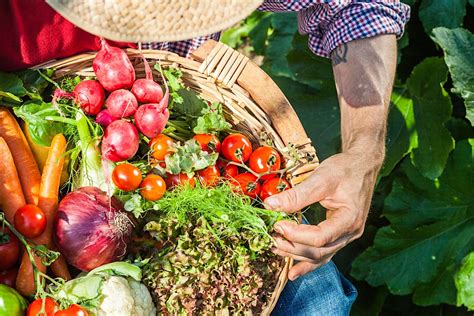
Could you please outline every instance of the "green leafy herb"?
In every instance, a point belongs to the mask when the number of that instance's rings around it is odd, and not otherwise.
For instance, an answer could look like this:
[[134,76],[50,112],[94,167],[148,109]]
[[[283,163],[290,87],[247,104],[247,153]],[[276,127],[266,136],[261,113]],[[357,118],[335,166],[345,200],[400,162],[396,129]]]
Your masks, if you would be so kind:
[[464,258],[463,263],[461,267],[455,277],[456,288],[458,292],[457,297],[457,306],[465,305],[469,310],[474,310],[474,252],[472,252]]
[[10,73],[0,72],[0,101],[7,103],[19,104],[23,101],[21,97],[25,96],[27,92],[25,88],[21,79],[17,75]]
[[218,157],[218,153],[209,153],[202,150],[199,144],[194,139],[190,139],[182,145],[174,144],[171,150],[173,154],[165,156],[166,168],[162,170],[172,174],[185,173],[191,176],[195,171],[204,169],[215,164]]
[[197,123],[193,130],[194,134],[200,134],[215,133],[223,131],[228,131],[232,127],[231,124],[226,121],[223,112],[221,103],[214,102],[208,107],[204,108],[201,112],[201,116],[197,118]]

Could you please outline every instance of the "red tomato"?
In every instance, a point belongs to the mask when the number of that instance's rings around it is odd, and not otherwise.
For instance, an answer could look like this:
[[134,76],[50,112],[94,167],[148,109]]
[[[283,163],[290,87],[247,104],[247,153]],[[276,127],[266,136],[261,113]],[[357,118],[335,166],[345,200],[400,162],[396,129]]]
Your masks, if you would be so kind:
[[235,184],[238,185],[239,188],[242,193],[252,198],[256,198],[257,196],[260,192],[260,185],[258,181],[257,182],[257,177],[250,173],[245,172],[247,173],[242,173],[237,175],[232,179]]
[[[273,147],[264,146],[256,149],[251,155],[249,159],[249,165],[252,170],[257,173],[260,174],[272,171],[276,171],[279,170],[281,163],[281,159],[279,154]],[[261,177],[262,180],[265,180],[276,177],[276,174],[268,174]]]
[[239,173],[238,168],[236,165],[230,164],[224,160],[218,159],[216,165],[218,167],[221,174],[221,176],[226,177],[224,178],[230,179],[234,177]]
[[215,135],[211,134],[198,134],[193,137],[200,145],[202,150],[205,151],[209,153],[215,152],[220,153],[221,151],[221,143],[219,139]]
[[252,152],[252,145],[249,139],[245,136],[241,134],[231,134],[225,138],[222,144],[222,155],[227,159],[236,162],[246,162],[249,158]]
[[140,193],[144,199],[151,201],[155,201],[159,199],[163,196],[166,191],[166,184],[164,180],[161,176],[154,174],[148,174],[142,182],[140,186]]
[[127,192],[136,190],[139,186],[142,180],[142,174],[138,168],[128,163],[122,163],[124,164],[117,165],[114,169],[112,173],[112,179],[114,183],[117,188],[123,191],[127,191]]
[[172,189],[174,186],[181,185],[187,183],[192,187],[196,186],[195,185],[195,181],[194,177],[188,177],[185,173],[181,173],[177,175],[167,173],[166,176],[165,181],[168,189]]
[[277,178],[273,178],[264,182],[261,188],[260,197],[262,201],[263,201],[270,196],[274,195],[289,189],[290,187],[289,183],[284,179]]
[[15,288],[16,281],[18,270],[19,269],[16,268],[12,269],[0,272],[0,284],[4,284],[13,288]]
[[220,176],[220,172],[216,165],[210,166],[205,169],[201,170],[197,172],[199,179],[204,186],[213,186],[217,184],[219,180]]
[[76,304],[72,304],[70,307],[64,310],[58,311],[53,315],[55,316],[87,316],[89,315],[87,311],[80,306]]
[[13,267],[18,261],[20,249],[19,241],[17,237],[9,230],[0,226],[0,271],[9,269]]
[[[54,316],[56,311],[59,309],[59,304],[54,300],[50,298],[46,298],[44,299],[37,299],[32,302],[28,307],[27,312],[27,316],[35,316],[39,315],[48,316]],[[42,313],[42,314],[39,313],[43,310],[42,309],[44,303],[44,307],[43,311],[47,314]]]
[[14,218],[14,225],[17,230],[24,236],[28,238],[33,238],[38,236],[42,234],[46,227],[46,217],[44,213],[40,208],[35,205],[31,204],[27,204],[16,211]]
[[149,144],[151,148],[152,152],[152,157],[159,160],[164,160],[166,155],[169,153],[169,147],[172,145],[174,141],[169,137],[163,134],[159,134],[151,140]]

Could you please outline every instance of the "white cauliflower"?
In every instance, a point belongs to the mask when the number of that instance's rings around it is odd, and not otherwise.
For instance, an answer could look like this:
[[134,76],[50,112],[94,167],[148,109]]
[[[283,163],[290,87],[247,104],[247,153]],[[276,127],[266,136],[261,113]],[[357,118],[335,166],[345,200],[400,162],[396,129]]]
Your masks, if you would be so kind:
[[102,300],[97,309],[97,316],[152,316],[156,315],[156,309],[154,305],[150,294],[146,286],[130,278],[126,278],[118,276],[111,276],[102,284]]

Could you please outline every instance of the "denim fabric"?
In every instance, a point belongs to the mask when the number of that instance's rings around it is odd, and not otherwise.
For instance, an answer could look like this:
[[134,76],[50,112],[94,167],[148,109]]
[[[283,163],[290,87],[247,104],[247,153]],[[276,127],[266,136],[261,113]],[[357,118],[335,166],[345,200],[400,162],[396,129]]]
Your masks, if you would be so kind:
[[340,316],[349,315],[352,304],[355,301],[357,294],[355,287],[338,271],[334,263],[331,260],[329,263],[293,281],[289,281],[284,289],[274,310],[271,316],[289,316],[293,315],[304,316],[308,315],[315,316]]

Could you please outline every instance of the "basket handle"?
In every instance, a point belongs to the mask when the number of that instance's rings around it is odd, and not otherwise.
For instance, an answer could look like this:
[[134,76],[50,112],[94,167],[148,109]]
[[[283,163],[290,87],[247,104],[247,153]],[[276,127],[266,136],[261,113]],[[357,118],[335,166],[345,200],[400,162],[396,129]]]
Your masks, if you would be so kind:
[[231,88],[236,81],[243,89],[245,89],[271,120],[273,126],[286,145],[291,143],[299,147],[310,147],[311,141],[308,137],[295,111],[283,93],[271,78],[258,66],[243,55],[224,44],[212,40],[208,40],[200,47],[194,51],[191,55],[195,60],[201,63],[200,72],[211,76],[219,82]]

